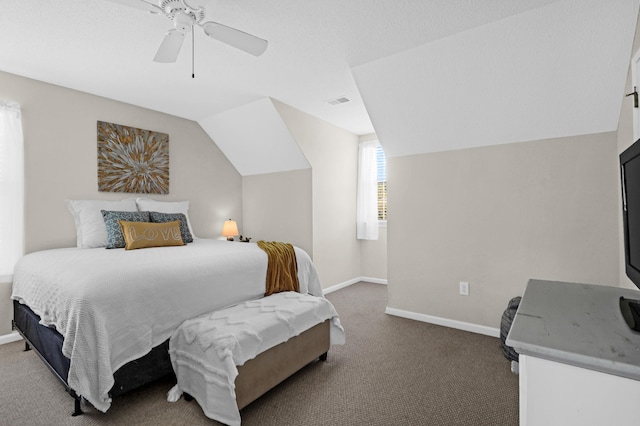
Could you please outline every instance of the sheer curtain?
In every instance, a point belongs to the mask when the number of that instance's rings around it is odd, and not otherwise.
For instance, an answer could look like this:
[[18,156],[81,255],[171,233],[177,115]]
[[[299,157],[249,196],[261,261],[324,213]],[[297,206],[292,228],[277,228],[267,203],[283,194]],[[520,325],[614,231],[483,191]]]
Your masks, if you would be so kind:
[[23,253],[24,236],[23,227],[23,202],[24,180],[23,138],[20,105],[0,100],[0,282],[10,282],[12,278],[14,265]]
[[359,143],[358,174],[357,197],[357,239],[372,240],[378,240],[378,207],[377,198],[378,194],[377,181],[377,164],[376,151],[379,144],[377,140]]

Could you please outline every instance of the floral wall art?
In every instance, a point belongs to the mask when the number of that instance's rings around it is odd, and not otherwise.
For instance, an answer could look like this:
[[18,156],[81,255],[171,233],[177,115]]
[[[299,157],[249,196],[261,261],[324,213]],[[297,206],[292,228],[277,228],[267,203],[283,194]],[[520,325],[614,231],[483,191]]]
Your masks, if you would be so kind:
[[102,192],[114,192],[156,194],[169,194],[169,135],[164,133],[130,127],[98,120],[97,125],[98,169],[98,190]]

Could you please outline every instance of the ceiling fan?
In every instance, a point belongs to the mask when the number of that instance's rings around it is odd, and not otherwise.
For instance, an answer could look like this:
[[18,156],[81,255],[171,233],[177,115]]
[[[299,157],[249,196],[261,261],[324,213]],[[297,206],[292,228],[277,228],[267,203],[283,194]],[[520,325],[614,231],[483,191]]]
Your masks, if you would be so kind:
[[185,35],[189,30],[193,35],[194,27],[201,27],[206,35],[255,56],[263,54],[267,47],[268,41],[234,28],[212,21],[204,22],[206,17],[206,11],[203,6],[193,5],[191,0],[109,0],[152,13],[162,13],[173,22],[174,28],[167,32],[160,45],[153,60],[157,62],[166,63],[175,62],[182,46]]

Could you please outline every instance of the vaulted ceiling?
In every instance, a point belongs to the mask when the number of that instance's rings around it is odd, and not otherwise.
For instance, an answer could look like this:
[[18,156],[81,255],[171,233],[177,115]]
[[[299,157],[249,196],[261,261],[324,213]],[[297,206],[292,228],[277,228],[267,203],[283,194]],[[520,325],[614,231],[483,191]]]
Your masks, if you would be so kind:
[[[257,117],[263,117],[262,142],[274,138],[274,148],[290,144],[268,98],[275,99],[356,134],[377,133],[386,151],[392,156],[613,130],[617,125],[640,0],[396,0],[392,1],[344,0],[186,0],[191,5],[205,6],[208,18],[269,40],[265,54],[255,57],[196,32],[193,65],[191,40],[188,36],[176,63],[162,64],[151,61],[162,37],[173,24],[160,14],[150,14],[126,5],[139,0],[3,0],[0,13],[0,70],[75,89],[198,121],[221,147],[242,144],[241,152],[252,152],[257,137],[233,130]],[[240,158],[236,166],[243,175],[257,173],[251,158]],[[303,167],[305,163],[291,149],[291,165],[277,166],[282,170]],[[330,106],[328,99],[347,97],[350,102]],[[195,64],[195,79],[190,77]]]
[[554,3],[459,33],[354,67],[355,80],[387,155],[396,156],[613,131],[617,128],[638,13],[638,1],[566,0]]

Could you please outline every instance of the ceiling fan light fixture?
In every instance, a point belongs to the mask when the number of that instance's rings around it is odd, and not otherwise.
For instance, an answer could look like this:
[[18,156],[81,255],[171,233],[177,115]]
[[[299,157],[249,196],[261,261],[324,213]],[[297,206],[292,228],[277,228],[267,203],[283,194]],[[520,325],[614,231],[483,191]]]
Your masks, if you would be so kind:
[[192,27],[194,22],[192,16],[183,11],[179,11],[175,13],[174,22],[174,28],[182,33],[189,31]]

